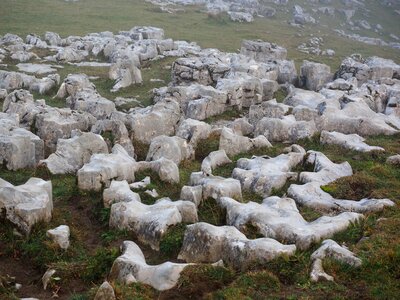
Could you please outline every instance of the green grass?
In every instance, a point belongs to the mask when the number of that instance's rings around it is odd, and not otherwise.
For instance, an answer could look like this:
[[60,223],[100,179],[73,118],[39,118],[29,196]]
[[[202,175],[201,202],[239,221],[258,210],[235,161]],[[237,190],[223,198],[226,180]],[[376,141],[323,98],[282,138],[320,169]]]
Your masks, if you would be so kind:
[[[289,57],[299,63],[304,59],[311,59],[324,62],[336,69],[342,58],[356,52],[366,55],[373,55],[377,53],[381,56],[398,60],[398,50],[375,46],[371,46],[347,40],[332,33],[332,29],[339,28],[339,24],[343,22],[342,18],[323,17],[322,25],[307,26],[303,29],[298,29],[290,26],[286,21],[290,18],[290,14],[279,8],[277,14],[274,18],[257,18],[254,23],[242,24],[231,22],[225,16],[214,18],[209,16],[200,9],[193,7],[185,7],[186,12],[172,15],[165,13],[158,13],[154,6],[139,0],[119,0],[111,2],[104,0],[89,0],[70,3],[59,0],[38,0],[34,2],[26,0],[15,1],[9,0],[3,0],[0,15],[0,35],[9,32],[25,36],[30,33],[44,34],[47,30],[58,32],[61,36],[74,35],[81,35],[92,32],[127,30],[137,25],[145,25],[156,26],[164,28],[167,36],[177,40],[185,40],[196,41],[203,47],[212,47],[227,51],[235,51],[240,47],[241,39],[263,39],[280,44],[288,48]],[[324,48],[333,48],[337,54],[334,58],[320,57],[315,57],[301,53],[296,50],[297,45],[309,38],[310,33],[324,38],[325,42]],[[393,9],[385,9],[374,1],[367,1],[380,14],[374,14],[374,18],[385,28],[384,37],[390,32],[400,35],[397,19]]]

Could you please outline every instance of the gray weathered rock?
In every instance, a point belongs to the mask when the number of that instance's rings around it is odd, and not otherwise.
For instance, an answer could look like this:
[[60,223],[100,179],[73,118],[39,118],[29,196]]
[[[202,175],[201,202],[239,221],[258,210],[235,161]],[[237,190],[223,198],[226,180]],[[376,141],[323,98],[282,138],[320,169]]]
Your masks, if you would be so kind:
[[264,135],[270,142],[276,141],[283,142],[287,141],[291,142],[295,142],[298,140],[306,138],[310,138],[317,133],[317,129],[314,121],[297,121],[293,115],[287,115],[280,119],[276,118],[270,118],[266,117],[262,119],[257,123],[254,135]]
[[386,163],[396,166],[400,166],[400,155],[398,154],[399,155],[394,155],[387,158]]
[[50,108],[45,112],[36,115],[36,119],[35,126],[37,130],[37,134],[45,143],[45,153],[51,153],[56,151],[56,146],[59,139],[67,139],[71,137],[74,130],[79,130],[83,132],[89,131],[90,127],[94,124],[96,119],[92,115],[82,112],[72,111],[69,109]]
[[94,84],[90,82],[89,77],[85,74],[69,74],[64,80],[59,89],[57,93],[56,97],[61,98],[65,98],[68,96],[75,96],[75,94],[79,91],[84,89],[88,89],[95,90],[95,88]]
[[113,287],[106,281],[99,287],[99,288],[96,293],[94,300],[116,300],[116,299]]
[[124,241],[121,247],[122,253],[114,262],[109,276],[111,280],[116,280],[127,285],[134,282],[138,282],[149,285],[156,289],[161,291],[173,288],[177,283],[180,277],[180,274],[188,264],[181,264],[166,262],[160,265],[151,266],[146,263],[144,254],[134,242],[130,241]]
[[241,200],[242,198],[241,186],[239,181],[235,179],[231,178],[225,178],[218,176],[208,176],[201,172],[192,172],[190,179],[190,186],[202,186],[202,198],[206,199],[210,198],[217,199],[221,197],[231,197],[235,199]]
[[113,203],[126,202],[134,201],[141,202],[140,195],[136,193],[131,191],[130,186],[126,180],[121,181],[117,181],[113,180],[109,188],[104,189],[103,194],[103,199],[104,207],[109,208]]
[[162,135],[154,138],[151,142],[147,156],[145,161],[153,161],[157,160],[161,158],[165,158],[173,161],[178,165],[183,161],[188,160],[192,160],[194,157],[194,150],[192,146],[187,143],[184,139],[176,136],[170,137]]
[[355,134],[346,135],[338,132],[334,132],[322,131],[321,134],[320,141],[322,144],[337,145],[341,146],[343,148],[361,152],[380,151],[385,151],[385,149],[381,147],[375,146],[371,146],[365,143],[365,139],[360,136]]
[[29,131],[18,126],[18,116],[0,113],[0,165],[3,164],[10,170],[17,170],[19,169],[36,167],[39,161],[44,158],[44,143],[40,138]]
[[45,181],[38,178],[30,178],[25,184],[18,186],[14,186],[8,182],[0,178],[0,206],[4,214],[4,217],[12,223],[17,226],[17,228],[26,234],[29,234],[33,226],[40,221],[47,222],[51,221],[53,207],[52,194],[52,185],[50,181]]
[[247,152],[257,148],[272,147],[271,143],[268,140],[264,135],[260,135],[253,139],[243,136],[234,133],[232,129],[224,127],[221,132],[219,144],[219,150],[225,150],[227,155],[233,155],[244,152]]
[[107,187],[109,186],[112,180],[126,180],[130,183],[135,181],[135,172],[137,169],[137,162],[127,153],[123,147],[118,144],[114,146],[111,154],[94,154],[90,159],[89,163],[85,164],[77,173],[78,179],[78,185],[80,189],[87,190],[100,191],[103,185]]
[[365,198],[358,201],[342,199],[336,199],[321,189],[321,182],[309,182],[303,185],[298,185],[292,184],[287,191],[288,195],[296,201],[299,205],[309,207],[318,211],[333,212],[352,211],[350,212],[364,213],[380,211],[387,207],[395,206],[395,203],[388,199],[381,199]]
[[75,110],[89,113],[97,119],[106,119],[110,117],[112,113],[116,110],[114,102],[111,101],[99,95],[95,90],[91,89],[84,89],[76,92],[73,96],[69,96],[66,100],[66,104],[67,103],[71,109]]
[[98,153],[108,153],[108,148],[103,138],[99,135],[92,133],[82,133],[78,131],[73,133],[71,139],[59,139],[57,142],[57,150],[46,159],[41,161],[40,164],[45,165],[52,174],[75,174],[84,164],[88,163],[92,155]]
[[300,69],[300,76],[305,87],[309,90],[318,91],[328,82],[332,80],[331,68],[327,65],[308,61],[304,61]]
[[237,167],[233,170],[232,177],[239,180],[243,189],[248,190],[263,196],[269,196],[273,189],[278,190],[283,187],[288,179],[296,179],[298,175],[296,172],[292,172],[291,170],[301,163],[305,155],[305,150],[299,146],[293,145],[288,154],[282,154],[274,158],[264,157],[254,157],[250,159],[242,158],[237,161]]
[[145,108],[136,110],[128,115],[127,116],[127,126],[131,133],[132,139],[146,144],[150,144],[151,140],[156,137],[162,135],[170,136],[174,134],[177,127],[177,124],[181,117],[179,104],[175,101],[171,100],[171,101],[166,100],[164,101],[158,102],[152,106]]
[[209,175],[207,176],[212,175],[212,170],[215,168],[232,162],[226,154],[227,153],[223,150],[217,150],[219,151],[214,151],[209,153],[207,157],[203,159],[201,166],[201,170],[204,174]]
[[193,263],[213,263],[223,259],[228,265],[240,270],[244,270],[255,264],[265,263],[281,255],[293,255],[297,247],[293,245],[283,245],[275,240],[267,238],[261,238],[253,240],[247,239],[246,236],[233,226],[222,226],[218,227],[207,223],[200,222],[195,224],[187,226],[183,241],[183,245],[179,254],[178,258]]
[[285,60],[287,55],[287,50],[284,48],[272,43],[261,41],[263,40],[243,40],[241,48],[241,54],[248,56],[258,61],[264,62],[277,59],[280,60]]
[[65,225],[61,225],[53,229],[47,230],[46,235],[48,237],[58,244],[58,245],[61,249],[66,250],[69,248],[70,244],[69,238],[70,236],[70,230],[69,226]]
[[154,205],[147,205],[137,201],[121,202],[112,204],[109,223],[110,227],[120,229],[125,229],[134,233],[140,241],[148,245],[155,250],[159,250],[159,244],[162,237],[166,232],[169,227],[183,222],[188,223],[193,223],[198,221],[197,210],[194,203],[187,201],[172,201],[167,198],[159,199]]
[[347,264],[354,267],[361,267],[362,261],[346,248],[337,244],[334,240],[327,240],[323,241],[323,242],[320,248],[313,252],[311,256],[312,264],[312,269],[310,275],[312,281],[317,282],[323,280],[333,281],[333,277],[325,273],[322,266],[322,260],[326,258],[332,258],[339,261],[339,262]]
[[325,238],[330,237],[337,232],[344,231],[351,223],[364,218],[361,214],[349,212],[342,213],[334,217],[323,216],[312,222],[305,221],[299,212],[294,201],[289,198],[270,197],[265,199],[262,204],[251,202],[244,204],[227,197],[218,199],[218,203],[227,210],[227,224],[232,225],[239,229],[243,229],[248,223],[256,227],[263,236],[273,238],[286,243],[295,243],[297,247],[302,250],[308,249],[314,243],[316,243]]
[[191,145],[195,148],[200,141],[208,138],[211,132],[211,125],[201,121],[195,120],[189,118],[182,121],[176,131],[176,136],[180,137],[184,139]]

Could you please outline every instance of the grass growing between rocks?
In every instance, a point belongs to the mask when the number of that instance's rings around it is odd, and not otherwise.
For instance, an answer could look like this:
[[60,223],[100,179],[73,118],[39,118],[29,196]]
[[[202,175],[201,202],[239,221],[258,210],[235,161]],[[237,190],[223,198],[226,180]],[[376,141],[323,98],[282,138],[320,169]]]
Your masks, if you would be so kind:
[[[400,241],[397,230],[400,225],[400,213],[397,206],[379,213],[367,214],[364,220],[352,225],[349,229],[334,236],[333,240],[345,245],[363,260],[363,266],[356,270],[332,260],[324,261],[325,271],[335,277],[335,282],[310,283],[310,254],[320,245],[315,245],[306,252],[298,251],[291,257],[281,257],[263,266],[255,266],[246,272],[238,272],[225,268],[207,265],[195,266],[185,269],[177,287],[169,291],[159,292],[144,284],[120,285],[112,282],[118,299],[188,299],[196,295],[196,299],[393,299],[400,293],[399,279]],[[102,194],[80,192],[77,188],[76,178],[72,176],[52,176],[42,169],[13,172],[1,169],[0,177],[17,185],[25,183],[30,177],[34,176],[52,180],[54,200],[53,220],[48,224],[37,224],[28,238],[17,236],[9,224],[3,222],[0,227],[0,262],[5,268],[0,272],[2,277],[14,269],[3,260],[9,260],[13,267],[17,264],[28,265],[32,276],[30,282],[23,282],[22,291],[18,294],[8,287],[0,287],[1,299],[16,299],[16,295],[39,295],[41,299],[50,298],[52,292],[57,292],[59,299],[92,299],[96,289],[107,276],[113,261],[119,254],[118,247],[123,240],[135,238],[127,232],[110,229],[107,224],[110,210],[102,208]],[[307,149],[321,151],[335,162],[347,161],[353,166],[354,176],[329,184],[323,188],[337,198],[387,197],[399,202],[399,183],[400,175],[397,169],[384,163],[388,156],[400,152],[399,135],[390,137],[372,137],[366,142],[386,148],[386,153],[362,154],[319,144],[319,136],[298,143]],[[136,173],[137,181],[151,175],[152,183],[148,188],[154,188],[162,195],[177,201],[182,186],[188,183],[191,172],[200,170],[200,162],[210,151],[218,149],[218,137],[211,137],[201,143],[194,162],[182,162],[180,169],[180,183],[175,185],[164,184],[153,172]],[[149,264],[158,264],[167,260],[176,261],[182,244],[186,224],[180,224],[169,229],[160,244],[160,253],[140,245]],[[58,250],[45,236],[46,230],[67,223],[71,229],[71,248],[65,252]],[[206,199],[199,207],[199,220],[217,225],[225,225],[225,213],[213,199]],[[281,153],[286,144],[275,144],[274,147],[241,154],[231,157],[232,163],[213,170],[215,175],[229,177],[239,158],[255,155],[268,155],[273,157]],[[52,282],[49,292],[40,291],[40,279],[45,270],[50,267],[55,268],[60,281]],[[298,207],[305,220],[312,221],[322,215],[317,211],[304,207]],[[243,201],[262,202],[262,197],[244,191]],[[250,238],[260,237],[257,229],[248,226],[244,233]],[[154,199],[144,197],[143,190],[139,190],[143,203],[154,204]],[[286,187],[273,193],[282,196]],[[302,166],[297,172],[308,167]]]

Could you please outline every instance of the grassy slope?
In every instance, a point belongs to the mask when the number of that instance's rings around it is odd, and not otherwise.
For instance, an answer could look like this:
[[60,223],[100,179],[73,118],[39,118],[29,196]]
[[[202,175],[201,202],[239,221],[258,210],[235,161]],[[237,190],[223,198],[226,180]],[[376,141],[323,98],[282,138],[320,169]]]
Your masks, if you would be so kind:
[[[400,211],[397,207],[381,213],[368,214],[366,220],[335,236],[335,240],[346,245],[363,259],[363,266],[358,271],[329,260],[324,263],[328,273],[334,275],[336,283],[322,283],[314,284],[309,281],[310,262],[308,258],[317,245],[307,252],[298,252],[294,257],[278,259],[263,267],[256,267],[245,273],[237,273],[226,268],[192,267],[185,271],[177,288],[161,293],[138,283],[129,287],[115,285],[119,299],[154,299],[185,299],[196,294],[199,298],[224,299],[314,299],[326,298],[331,299],[393,299],[400,291],[399,283],[400,241],[396,228],[400,225]],[[89,290],[91,286],[98,286],[106,276],[113,260],[118,253],[117,247],[122,240],[135,238],[128,233],[111,230],[107,227],[108,210],[101,208],[101,195],[82,193],[77,190],[76,179],[70,176],[52,176],[54,191],[54,217],[50,224],[41,224],[36,227],[31,237],[27,239],[14,236],[9,224],[1,224],[0,241],[3,256],[31,264],[37,272],[36,278],[48,267],[56,267],[61,282],[53,282],[51,288],[54,292],[61,286],[59,293],[60,299],[89,299],[96,289]],[[385,164],[385,158],[391,154],[400,152],[399,135],[392,137],[377,137],[369,139],[369,143],[387,148],[386,154],[360,154],[335,147],[320,146],[317,139],[299,142],[306,148],[323,151],[335,162],[349,161],[355,173],[349,178],[334,183],[324,188],[337,197],[348,197],[356,199],[363,197],[389,197],[398,203],[400,199],[400,169]],[[137,174],[138,180],[147,175],[152,175],[152,188],[156,188],[161,195],[179,199],[179,190],[188,182],[190,173],[199,169],[203,155],[217,148],[217,139],[211,138],[202,142],[195,161],[184,163],[181,167],[181,183],[173,186],[164,184],[153,174]],[[181,246],[185,224],[171,228],[161,242],[160,254],[143,246],[147,261],[153,264],[169,260],[175,261]],[[72,247],[65,253],[58,251],[44,236],[45,230],[64,223],[70,224],[72,232]],[[224,224],[224,212],[219,209],[213,200],[207,200],[199,208],[199,220],[218,225]],[[50,178],[43,170],[12,172],[1,169],[0,177],[19,185],[32,176]],[[241,157],[264,154],[274,156],[280,153],[285,145],[277,144],[272,148],[234,156],[234,162]],[[306,219],[312,220],[320,215],[316,210],[299,208]],[[215,174],[228,176],[234,167],[234,163],[216,169]],[[251,193],[244,193],[244,201],[261,201],[261,198]],[[140,191],[143,202],[150,204],[153,200]],[[245,234],[255,239],[259,235],[250,228]],[[278,195],[285,194],[283,190],[274,192]],[[13,294],[7,289],[10,300]],[[75,291],[79,294],[70,298]]]
[[[25,36],[29,33],[42,34],[47,31],[54,31],[63,36],[72,35],[80,35],[91,32],[127,30],[136,25],[150,25],[164,28],[167,36],[177,40],[184,40],[197,41],[202,47],[213,47],[228,51],[236,51],[240,46],[241,40],[245,38],[258,38],[278,43],[289,49],[289,57],[299,62],[308,57],[294,50],[297,45],[305,41],[310,34],[324,37],[326,41],[325,47],[334,49],[338,55],[334,58],[313,57],[316,60],[323,61],[336,68],[342,58],[355,52],[359,52],[365,55],[378,55],[398,60],[399,51],[375,46],[369,46],[344,39],[332,34],[331,29],[338,28],[342,18],[322,17],[324,25],[317,25],[300,29],[293,28],[285,21],[291,18],[289,12],[280,8],[276,16],[270,19],[257,18],[255,22],[250,24],[240,24],[229,21],[227,17],[209,18],[201,9],[194,7],[187,7],[185,13],[170,14],[157,12],[157,8],[140,0],[118,0],[114,1],[100,0],[88,0],[72,3],[59,0],[38,0],[34,1],[24,0],[15,1],[11,0],[2,0],[0,14],[0,35],[9,32]],[[374,4],[370,4],[379,11],[379,15],[390,16],[391,18],[380,17],[379,22],[387,30],[399,35],[399,26],[394,26],[393,22],[398,23],[393,11]],[[302,37],[298,37],[299,32]]]

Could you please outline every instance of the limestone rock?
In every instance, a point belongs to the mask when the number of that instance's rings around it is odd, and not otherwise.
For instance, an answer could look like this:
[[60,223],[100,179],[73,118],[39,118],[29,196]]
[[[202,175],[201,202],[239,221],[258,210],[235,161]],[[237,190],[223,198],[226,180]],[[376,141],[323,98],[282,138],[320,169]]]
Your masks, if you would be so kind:
[[121,181],[117,181],[113,180],[111,183],[110,187],[105,189],[103,193],[103,199],[104,207],[109,208],[113,203],[126,202],[134,201],[141,202],[140,195],[136,193],[131,191],[130,186],[126,180]]
[[135,172],[137,169],[136,161],[127,153],[123,147],[118,144],[114,146],[111,154],[94,154],[90,159],[89,163],[85,164],[77,173],[78,179],[78,185],[80,189],[87,190],[100,191],[103,185],[107,187],[109,186],[112,180],[126,180],[129,182],[134,182],[135,178]]
[[389,157],[388,157],[386,161],[386,163],[396,166],[400,166],[400,155],[394,155]]
[[154,205],[147,205],[137,201],[124,202],[114,203],[111,207],[110,219],[109,223],[110,227],[120,229],[125,229],[134,233],[141,242],[149,245],[153,250],[158,250],[160,241],[162,237],[167,231],[169,227],[183,222],[188,223],[193,223],[198,221],[196,206],[192,202],[186,201],[172,201],[167,198],[159,199]]
[[336,199],[321,189],[321,183],[317,182],[309,182],[303,185],[298,185],[292,184],[287,191],[288,195],[294,199],[300,205],[321,211],[330,212],[337,212],[348,211],[360,213],[376,212],[382,210],[387,207],[395,206],[395,203],[388,199],[381,199],[365,198],[358,201],[342,199]]
[[332,76],[330,68],[328,65],[313,62],[305,61],[301,67],[300,72],[300,76],[303,82],[305,87],[309,90],[318,91],[328,82],[332,80]]
[[252,58],[257,61],[262,61],[260,62],[278,59],[282,59],[282,60],[286,59],[287,54],[287,50],[284,48],[272,43],[261,41],[263,40],[243,40],[241,48],[241,54],[248,56]]
[[144,161],[138,162],[138,171],[148,170],[152,170],[153,172],[157,173],[161,181],[169,183],[180,183],[180,178],[179,169],[176,163],[169,159],[163,157],[157,160],[148,162]]
[[122,253],[114,262],[110,274],[110,280],[116,280],[122,283],[127,284],[138,282],[149,285],[156,289],[161,291],[173,288],[177,283],[180,277],[180,274],[188,264],[180,264],[168,262],[159,265],[151,266],[147,264],[143,253],[135,243],[131,241],[124,241],[121,247]]
[[287,115],[280,119],[276,118],[270,118],[266,117],[262,119],[257,123],[255,131],[255,135],[263,135],[271,142],[277,141],[278,142],[295,142],[302,139],[310,138],[317,133],[317,129],[314,121],[297,121],[293,115]]
[[146,159],[148,161],[153,161],[157,160],[161,158],[165,158],[174,161],[178,166],[182,161],[194,159],[194,151],[191,145],[187,144],[186,140],[176,136],[170,137],[162,135],[154,138],[151,142],[148,153]]
[[242,194],[240,181],[232,178],[225,178],[218,176],[208,176],[201,172],[193,172],[190,177],[190,186],[202,186],[202,198],[206,199],[210,198],[217,199],[221,197],[231,197],[235,199],[242,200]]
[[305,150],[299,146],[294,145],[288,154],[282,154],[274,158],[264,157],[254,157],[250,159],[242,158],[237,161],[237,167],[233,170],[232,177],[240,181],[241,185],[244,190],[250,190],[255,193],[264,196],[269,196],[273,189],[278,190],[283,187],[288,179],[296,179],[298,175],[296,172],[291,172],[291,170],[301,163],[305,155]]
[[271,100],[262,102],[262,103],[258,105],[254,105],[250,106],[249,113],[249,122],[254,125],[258,123],[261,119],[265,117],[272,118],[283,118],[289,111],[289,106],[282,103],[279,103],[274,99]]
[[146,144],[150,144],[151,140],[156,137],[162,135],[170,136],[174,134],[177,127],[177,124],[181,117],[179,104],[175,101],[166,101],[158,102],[152,106],[137,110],[127,116],[127,126],[131,133],[132,139]]
[[75,94],[79,91],[84,89],[88,89],[95,90],[95,87],[93,83],[91,83],[87,75],[85,74],[69,74],[64,80],[59,89],[57,93],[56,97],[61,98],[65,98],[68,96],[75,96]]
[[339,164],[334,163],[327,157],[323,153],[316,151],[309,150],[307,154],[306,164],[309,164],[313,166],[313,172],[301,172],[299,177],[300,181],[305,183],[310,182],[318,182],[322,184],[327,184],[334,181],[339,178],[353,175],[353,172],[351,166],[348,162],[344,162]]
[[96,293],[94,300],[116,300],[116,299],[113,287],[106,281],[99,287],[99,288]]
[[70,243],[69,239],[70,235],[70,230],[69,226],[65,225],[61,225],[53,229],[51,229],[46,232],[46,236],[53,240],[61,249],[66,250],[69,248]]
[[236,269],[245,270],[254,264],[265,263],[283,254],[290,255],[294,254],[297,246],[291,245],[283,245],[275,240],[267,238],[262,238],[250,240],[236,228],[232,226],[222,226],[218,227],[207,223],[200,222],[192,225],[188,225],[184,237],[183,244],[178,258],[193,263],[213,263],[222,259],[230,266]]
[[25,234],[29,234],[33,226],[40,221],[47,222],[51,220],[53,206],[52,195],[52,185],[50,181],[45,181],[38,178],[31,178],[24,184],[19,186],[15,186],[0,178],[0,208],[6,219],[17,226],[17,228],[24,232]]
[[219,151],[214,151],[209,154],[202,162],[201,166],[201,170],[204,174],[209,175],[207,176],[212,175],[212,170],[215,168],[232,162],[226,154],[225,150],[217,150]]
[[89,113],[97,119],[106,119],[110,117],[112,113],[116,110],[114,102],[111,101],[99,95],[95,90],[91,89],[83,89],[85,90],[80,90],[75,93],[74,96],[71,96],[66,99],[66,102],[72,110],[75,110]]
[[91,131],[92,132],[106,137],[105,140],[110,150],[115,144],[121,145],[127,152],[131,157],[135,158],[135,154],[134,149],[132,142],[129,137],[129,133],[123,121],[119,119],[114,119],[114,115],[113,113],[110,120],[99,120],[92,126]]
[[233,155],[244,152],[247,152],[257,148],[272,147],[271,143],[268,140],[265,136],[260,135],[253,139],[243,136],[236,134],[230,129],[225,127],[222,130],[219,143],[219,149],[225,151],[227,155]]
[[183,121],[182,121],[177,129],[176,134],[176,136],[180,137],[184,139],[191,145],[192,145],[195,149],[199,141],[203,140],[208,138],[211,132],[211,125],[208,124],[204,122],[188,118]]
[[308,249],[314,243],[316,243],[325,238],[330,237],[336,233],[344,230],[352,223],[363,218],[361,214],[349,212],[345,212],[333,217],[323,216],[312,222],[305,221],[299,212],[294,201],[289,198],[270,197],[265,199],[262,204],[251,202],[244,204],[227,197],[223,197],[218,200],[219,205],[227,210],[227,224],[234,226],[240,230],[247,224],[255,226],[263,236],[275,239],[287,243],[295,243],[298,248],[302,250]]
[[359,258],[354,255],[354,253],[343,247],[337,244],[335,241],[329,239],[324,241],[323,241],[321,246],[316,251],[312,253],[311,258],[312,262],[312,268],[310,276],[312,281],[317,282],[322,279],[330,281],[333,281],[333,277],[325,273],[322,266],[322,260],[326,258],[332,258],[342,263],[355,267],[361,267],[362,262]]
[[51,153],[56,151],[56,146],[59,139],[67,139],[71,137],[74,130],[79,130],[83,132],[88,131],[95,122],[96,119],[91,115],[87,113],[72,111],[69,109],[50,108],[45,112],[36,115],[36,119],[35,126],[37,130],[37,134],[45,143],[45,152],[49,152]]
[[37,136],[31,132],[18,126],[18,117],[13,118],[6,114],[0,112],[0,165],[4,163],[8,170],[17,170],[19,169],[36,167],[38,163],[44,156],[44,142]]
[[362,152],[381,151],[385,151],[385,149],[381,147],[375,146],[370,146],[364,142],[366,140],[359,135],[355,134],[346,135],[338,132],[334,132],[322,131],[321,133],[320,142],[323,144],[338,145],[343,148]]
[[93,133],[88,133],[74,132],[73,136],[69,139],[59,139],[57,143],[57,150],[46,159],[41,161],[40,164],[45,165],[52,174],[75,174],[84,164],[88,163],[92,155],[98,153],[108,153],[107,145],[101,136]]

